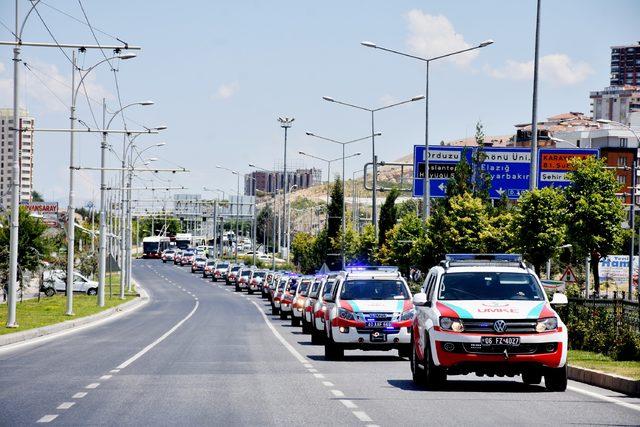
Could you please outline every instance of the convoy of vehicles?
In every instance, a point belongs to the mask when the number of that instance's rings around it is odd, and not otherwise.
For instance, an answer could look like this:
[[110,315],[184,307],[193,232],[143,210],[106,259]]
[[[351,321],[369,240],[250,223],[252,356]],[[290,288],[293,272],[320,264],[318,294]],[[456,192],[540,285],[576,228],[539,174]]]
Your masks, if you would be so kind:
[[549,391],[564,391],[567,386],[567,329],[552,306],[568,303],[566,296],[556,292],[549,301],[542,283],[520,255],[504,254],[475,255],[467,254],[452,254],[429,271],[419,292],[412,296],[409,286],[396,267],[368,266],[347,267],[343,271],[306,276],[284,271],[270,271],[222,260],[214,260],[201,256],[195,257],[193,249],[185,248],[184,252],[170,249],[162,257],[165,262],[171,256],[181,265],[190,265],[193,272],[202,271],[204,277],[211,277],[213,281],[223,280],[238,292],[246,291],[250,294],[260,291],[262,297],[271,302],[272,314],[286,320],[290,315],[292,327],[302,326],[302,333],[311,335],[311,344],[323,344],[325,357],[329,360],[343,359],[345,350],[397,350],[400,357],[408,359],[414,383],[432,388],[440,387],[449,376],[473,373],[480,376],[520,376],[525,384],[540,384],[543,378],[545,386]]

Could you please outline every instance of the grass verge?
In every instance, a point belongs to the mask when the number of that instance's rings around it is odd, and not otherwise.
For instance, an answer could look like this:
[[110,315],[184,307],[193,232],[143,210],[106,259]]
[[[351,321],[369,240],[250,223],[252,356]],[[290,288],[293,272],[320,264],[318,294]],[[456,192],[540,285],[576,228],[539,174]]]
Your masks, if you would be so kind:
[[614,374],[637,380],[640,380],[640,361],[616,361],[607,356],[598,353],[576,350],[569,350],[568,357],[569,364],[573,366],[601,371],[607,373]]
[[125,291],[125,300],[119,299],[119,275],[113,274],[111,293],[109,291],[109,282],[107,278],[105,289],[105,307],[97,307],[97,296],[89,296],[85,294],[75,293],[73,298],[74,316],[65,316],[66,306],[66,298],[64,294],[57,294],[51,297],[41,296],[40,301],[36,298],[17,302],[16,316],[19,328],[6,328],[7,314],[6,309],[0,310],[0,335],[19,332],[49,325],[98,313],[121,304],[132,299],[136,296],[135,287],[131,293]]

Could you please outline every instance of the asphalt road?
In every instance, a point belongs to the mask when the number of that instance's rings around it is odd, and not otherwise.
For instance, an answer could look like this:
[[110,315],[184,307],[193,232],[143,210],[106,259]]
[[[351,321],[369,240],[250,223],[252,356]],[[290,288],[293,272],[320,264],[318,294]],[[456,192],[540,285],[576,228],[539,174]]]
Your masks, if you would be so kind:
[[270,315],[269,305],[255,295],[237,294],[230,289],[189,273],[188,269],[149,260],[134,262],[134,277],[151,294],[151,302],[137,311],[109,322],[54,339],[0,351],[0,425],[27,425],[39,422],[64,425],[187,425],[484,425],[545,424],[640,425],[640,400],[605,390],[573,382],[565,393],[549,393],[541,386],[526,386],[517,379],[489,379],[472,376],[452,377],[446,389],[436,392],[417,389],[411,382],[408,360],[397,358],[397,352],[369,352],[347,351],[345,361],[325,362],[322,347],[310,345],[309,337],[285,321]]

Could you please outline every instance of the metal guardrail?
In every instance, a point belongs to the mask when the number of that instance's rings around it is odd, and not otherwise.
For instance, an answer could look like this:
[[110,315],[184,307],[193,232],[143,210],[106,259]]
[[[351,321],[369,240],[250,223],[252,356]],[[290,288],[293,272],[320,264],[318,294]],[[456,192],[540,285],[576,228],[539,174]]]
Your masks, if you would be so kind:
[[585,307],[591,310],[604,310],[611,314],[616,326],[629,325],[640,331],[640,302],[636,301],[631,301],[619,298],[569,298],[569,304],[559,311],[566,316],[561,316],[565,318],[577,307]]

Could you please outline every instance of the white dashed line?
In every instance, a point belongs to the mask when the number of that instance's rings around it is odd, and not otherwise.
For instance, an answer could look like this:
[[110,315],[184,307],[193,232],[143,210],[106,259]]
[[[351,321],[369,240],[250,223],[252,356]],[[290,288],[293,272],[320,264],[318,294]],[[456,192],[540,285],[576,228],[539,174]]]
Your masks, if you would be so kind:
[[302,365],[306,368],[313,368],[313,365],[306,363]]
[[361,421],[366,422],[370,422],[373,420],[363,411],[352,411],[352,413]]
[[89,389],[93,389],[97,388],[100,384],[101,383],[92,383],[88,385],[84,388]]
[[61,404],[56,408],[60,410],[65,410],[71,408],[74,404],[75,406],[75,402],[65,402]]
[[356,409],[358,408],[357,405],[350,400],[344,399],[340,399],[340,401],[346,408],[351,409]]
[[104,375],[99,378],[101,380],[107,380],[111,378],[113,376],[111,375]]
[[73,397],[71,398],[78,399],[85,397],[87,394],[87,392],[78,392],[72,396]]
[[322,384],[327,387],[333,387],[334,385],[334,384],[328,381],[322,381]]
[[343,397],[345,396],[343,392],[339,390],[334,389],[330,392],[336,397]]
[[48,423],[52,421],[58,417],[58,415],[45,415],[36,422],[39,423]]
[[318,372],[318,370],[313,368],[307,370],[310,371],[308,372],[314,373]]
[[117,373],[121,370],[117,369],[112,369],[114,370],[110,370],[110,373]]
[[325,378],[323,374],[317,373],[315,373],[313,374],[315,378],[319,378],[320,379]]

